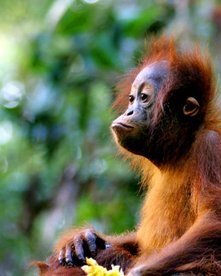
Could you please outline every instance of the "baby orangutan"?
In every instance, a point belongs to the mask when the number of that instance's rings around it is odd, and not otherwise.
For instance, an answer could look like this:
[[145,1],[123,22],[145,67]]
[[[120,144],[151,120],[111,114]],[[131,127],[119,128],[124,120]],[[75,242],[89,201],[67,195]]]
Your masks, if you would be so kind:
[[115,140],[120,149],[141,171],[144,186],[148,186],[148,191],[142,208],[140,221],[136,232],[112,237],[98,233],[93,229],[74,229],[65,234],[57,244],[54,255],[50,259],[48,264],[39,263],[42,275],[85,275],[80,267],[84,264],[86,257],[92,257],[101,265],[110,269],[111,264],[119,265],[128,276],[181,275],[221,275],[221,125],[220,112],[215,102],[216,94],[215,83],[210,61],[198,48],[193,50],[184,52],[175,49],[174,42],[161,37],[150,44],[150,49],[143,59],[142,63],[122,81],[118,87],[120,91],[115,102],[114,106],[124,112],[112,124],[112,132]]

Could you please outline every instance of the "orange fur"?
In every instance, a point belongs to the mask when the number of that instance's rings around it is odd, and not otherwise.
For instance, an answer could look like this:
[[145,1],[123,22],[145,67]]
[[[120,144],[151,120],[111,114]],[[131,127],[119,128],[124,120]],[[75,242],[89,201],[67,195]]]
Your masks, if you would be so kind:
[[[111,237],[102,237],[113,245],[111,251],[105,250],[99,253],[97,257],[101,264],[108,266],[113,262],[117,262],[127,270],[133,266],[138,275],[166,275],[177,272],[192,272],[194,276],[200,273],[209,273],[207,275],[221,275],[221,147],[220,112],[216,104],[216,87],[208,54],[202,54],[198,48],[187,52],[181,52],[175,49],[174,42],[164,37],[151,42],[148,53],[141,63],[135,70],[128,74],[118,86],[120,92],[113,106],[119,110],[125,109],[131,85],[138,73],[149,64],[161,60],[167,60],[171,71],[166,82],[161,89],[157,97],[152,124],[154,125],[165,114],[164,105],[165,101],[175,93],[181,93],[183,85],[197,93],[201,107],[200,114],[202,121],[201,125],[190,148],[183,157],[179,158],[178,145],[173,145],[173,161],[158,167],[143,157],[134,155],[119,146],[123,154],[129,159],[134,166],[139,167],[143,177],[143,187],[149,187],[141,213],[141,220],[136,233],[131,236]],[[72,241],[78,230],[73,230],[66,235],[57,243],[55,256],[61,248]],[[168,139],[175,135],[172,127],[160,138],[167,143]],[[131,243],[138,243],[139,251],[132,253],[128,251]],[[57,268],[50,263],[48,269],[52,274]],[[189,139],[181,135],[179,139]],[[113,136],[118,144],[117,135]],[[41,265],[43,273],[46,267]]]

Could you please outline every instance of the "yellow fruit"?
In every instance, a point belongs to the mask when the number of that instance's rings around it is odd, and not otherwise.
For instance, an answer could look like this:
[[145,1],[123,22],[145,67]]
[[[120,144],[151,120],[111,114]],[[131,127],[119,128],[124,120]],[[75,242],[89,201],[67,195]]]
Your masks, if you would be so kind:
[[116,266],[112,265],[112,269],[111,270],[107,270],[106,268],[99,265],[98,264],[94,259],[90,258],[86,258],[86,261],[87,265],[84,265],[82,268],[83,271],[89,276],[124,276],[124,274],[122,270],[121,271],[120,266]]

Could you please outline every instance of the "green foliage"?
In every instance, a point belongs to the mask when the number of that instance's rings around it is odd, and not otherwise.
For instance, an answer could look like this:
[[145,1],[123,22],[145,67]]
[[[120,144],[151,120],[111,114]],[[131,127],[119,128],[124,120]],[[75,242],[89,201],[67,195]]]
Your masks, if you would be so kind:
[[[0,97],[0,170],[1,174],[0,189],[0,221],[1,225],[0,240],[1,275],[33,275],[27,268],[30,261],[44,259],[51,253],[52,245],[58,238],[58,234],[72,225],[92,224],[96,229],[109,233],[118,233],[134,228],[137,222],[140,199],[137,184],[139,180],[123,160],[117,156],[117,151],[111,137],[109,127],[114,116],[111,107],[114,97],[113,88],[120,75],[133,67],[138,61],[142,51],[144,38],[160,32],[169,30],[172,26],[179,39],[179,5],[172,1],[128,1],[100,0],[93,4],[82,0],[68,1],[52,0],[42,1],[18,0],[12,1],[2,0],[0,13],[1,17],[0,25],[2,30],[0,37],[1,50],[0,79],[1,90]],[[181,25],[185,26],[184,22],[197,22],[194,30],[203,30],[209,23],[201,19],[202,10],[207,8],[206,1],[201,1],[200,10],[190,5],[192,19],[185,17]],[[210,33],[202,39],[210,37]]]

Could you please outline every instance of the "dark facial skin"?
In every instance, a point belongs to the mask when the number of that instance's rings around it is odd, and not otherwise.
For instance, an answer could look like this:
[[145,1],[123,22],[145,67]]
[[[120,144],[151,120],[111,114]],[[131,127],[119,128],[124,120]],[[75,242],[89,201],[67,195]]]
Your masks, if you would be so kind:
[[158,62],[153,63],[144,68],[136,77],[132,85],[129,95],[129,102],[128,109],[112,123],[112,127],[113,133],[118,143],[129,152],[146,157],[156,165],[159,166],[173,162],[177,162],[177,159],[181,157],[188,152],[199,124],[197,118],[200,107],[199,102],[191,94],[189,87],[175,94],[175,98],[169,97],[164,104],[165,109],[158,121],[153,123],[153,112],[156,112],[157,105],[156,104],[158,92],[164,93],[162,85],[166,83],[170,68],[168,62],[163,60]]
[[146,156],[148,149],[148,144],[147,142],[149,134],[149,130],[148,130],[156,98],[159,91],[168,74],[168,65],[167,61],[160,61],[149,65],[142,70],[140,72],[136,77],[131,87],[131,90],[129,94],[129,103],[128,108],[125,113],[112,122],[112,129],[116,137],[119,144],[129,151],[136,154]]

